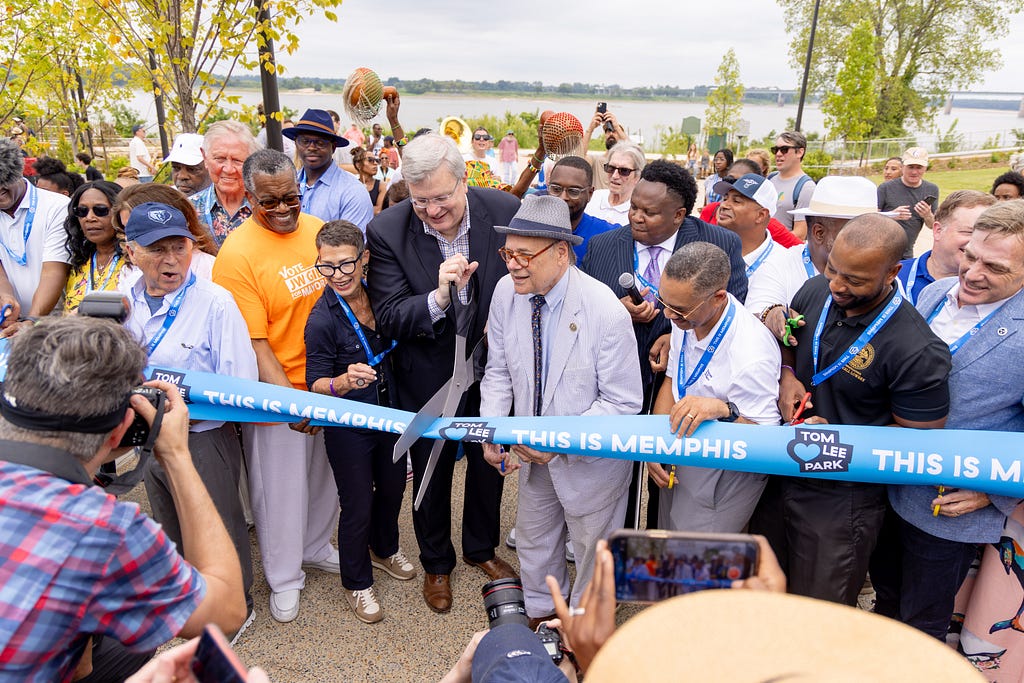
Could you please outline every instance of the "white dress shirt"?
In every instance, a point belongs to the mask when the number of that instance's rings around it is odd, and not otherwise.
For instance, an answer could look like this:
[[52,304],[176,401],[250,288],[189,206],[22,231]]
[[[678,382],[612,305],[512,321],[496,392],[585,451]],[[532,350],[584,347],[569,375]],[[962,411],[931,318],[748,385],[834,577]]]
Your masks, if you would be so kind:
[[[24,180],[27,189],[13,216],[4,211],[0,211],[0,240],[5,248],[0,248],[0,261],[22,310],[22,315],[28,315],[35,292],[39,284],[43,262],[71,263],[65,244],[68,235],[63,226],[68,214],[69,198],[57,193],[39,189]],[[25,221],[30,211],[32,195],[36,196],[36,208],[28,240],[24,236]],[[25,254],[26,265],[20,265],[16,259]]]
[[[758,315],[768,306],[774,304],[783,304],[788,306],[796,293],[809,278],[803,259],[805,245],[799,245],[780,250],[777,244],[772,250],[780,252],[778,257],[769,258],[757,271],[757,287],[750,286],[746,300],[746,306],[749,311]],[[814,275],[820,274],[812,263],[808,262]]]
[[[766,229],[764,241],[754,250],[742,257],[748,269],[763,255],[767,254],[756,270],[748,275],[748,291],[746,299],[746,309],[755,315],[759,315],[766,306],[763,302],[779,290],[773,278],[777,277],[771,273],[785,272],[791,266],[790,261],[791,257],[787,249],[772,240],[770,233]],[[790,303],[786,300],[771,303]],[[800,268],[803,268],[801,252]]]
[[[991,303],[959,306],[958,302],[959,282],[947,292],[940,310],[930,322],[930,326],[933,332],[947,344],[952,344],[969,331],[973,326],[993,313],[1007,301],[1010,297]],[[928,311],[925,315],[926,320],[931,316],[933,311]]]
[[629,224],[628,214],[630,207],[630,199],[618,205],[611,205],[609,200],[610,192],[608,189],[600,189],[594,191],[591,199],[585,208],[584,212],[613,224],[625,226]]

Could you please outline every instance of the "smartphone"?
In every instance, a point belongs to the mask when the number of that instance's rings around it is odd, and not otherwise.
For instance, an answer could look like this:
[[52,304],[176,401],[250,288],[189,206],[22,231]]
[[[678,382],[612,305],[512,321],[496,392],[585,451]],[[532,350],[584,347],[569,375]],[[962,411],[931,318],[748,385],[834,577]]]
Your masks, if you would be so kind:
[[248,669],[240,660],[231,648],[227,639],[219,627],[214,624],[208,624],[204,629],[199,641],[196,653],[190,665],[193,673],[200,683],[245,683],[248,676]]
[[931,204],[937,199],[937,197],[933,195],[929,195],[925,197],[923,201],[924,201],[930,205]]
[[604,114],[607,110],[607,102],[598,102],[596,109],[597,113]]
[[730,588],[734,580],[745,579],[756,573],[760,557],[759,547],[754,537],[746,534],[715,534],[650,530],[623,529],[613,533],[608,541],[614,560],[616,595],[617,601],[649,604],[679,595],[706,589]]

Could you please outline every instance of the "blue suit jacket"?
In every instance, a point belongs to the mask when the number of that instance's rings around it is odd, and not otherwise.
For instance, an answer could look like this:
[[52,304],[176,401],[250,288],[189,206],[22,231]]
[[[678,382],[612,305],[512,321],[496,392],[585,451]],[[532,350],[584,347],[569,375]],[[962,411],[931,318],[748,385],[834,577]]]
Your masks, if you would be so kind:
[[[618,277],[625,272],[633,272],[635,249],[630,226],[626,226],[596,235],[590,239],[581,270],[610,287],[620,300],[628,294],[618,284]],[[673,251],[677,250],[685,244],[698,241],[708,242],[722,248],[731,259],[731,277],[727,288],[740,302],[744,302],[747,294],[747,281],[740,240],[736,234],[688,215],[678,230]],[[654,380],[648,358],[651,346],[661,336],[670,332],[671,324],[664,316],[659,315],[652,321],[645,324],[633,323],[637,341],[642,378],[645,388]]]
[[[1019,359],[1024,358],[1024,289],[1010,299],[978,333],[953,356],[949,382],[951,406],[945,428],[1024,432],[1024,366]],[[936,495],[936,488],[929,486],[890,486],[889,497],[894,509],[906,521],[934,536],[949,540],[974,543],[998,542],[1007,517],[1022,500],[1015,498],[990,495],[991,505],[961,517],[933,516],[931,501]],[[952,277],[937,281],[921,291],[916,308],[927,318],[958,280]],[[1004,459],[1020,457],[1018,453],[1000,454]]]

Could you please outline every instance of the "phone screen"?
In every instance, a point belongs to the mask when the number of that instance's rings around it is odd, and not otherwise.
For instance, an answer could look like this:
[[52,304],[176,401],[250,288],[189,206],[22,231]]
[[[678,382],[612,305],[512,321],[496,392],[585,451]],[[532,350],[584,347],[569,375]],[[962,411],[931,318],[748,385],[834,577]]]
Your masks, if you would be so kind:
[[196,653],[191,664],[192,672],[200,683],[245,683],[247,678],[248,670],[231,648],[229,643],[220,628],[213,624],[209,624],[205,627],[197,647]]
[[714,588],[730,588],[732,581],[747,578],[755,573],[759,559],[759,547],[753,537],[740,534],[701,534],[653,530],[641,531],[623,530],[614,533],[608,542],[614,558],[616,593],[617,601],[651,603],[687,593]]

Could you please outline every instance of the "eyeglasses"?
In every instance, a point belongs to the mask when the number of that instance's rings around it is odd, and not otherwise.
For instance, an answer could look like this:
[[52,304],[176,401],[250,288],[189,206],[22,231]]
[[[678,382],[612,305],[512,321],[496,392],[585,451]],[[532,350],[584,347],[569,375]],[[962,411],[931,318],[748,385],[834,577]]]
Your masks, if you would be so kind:
[[531,261],[539,256],[556,244],[558,240],[554,240],[551,244],[534,254],[530,255],[508,249],[503,247],[498,250],[499,255],[506,264],[513,259],[519,266],[524,268],[529,267]]
[[548,183],[548,193],[553,196],[559,196],[564,192],[572,199],[578,199],[586,190],[586,188],[578,187],[564,187],[556,184]]
[[485,141],[494,139],[489,135],[481,135],[475,134],[474,136],[473,134],[473,139],[479,141],[483,140]]
[[291,194],[283,197],[262,199],[257,199],[257,204],[264,210],[269,211],[275,209],[282,203],[289,208],[294,208],[301,205],[301,196],[297,194]]
[[317,262],[314,267],[320,274],[326,278],[332,278],[337,271],[345,275],[349,275],[355,272],[363,253],[361,250],[355,260],[345,261],[336,265]]
[[376,157],[368,157],[365,159],[367,162],[379,164],[380,163],[380,159]]
[[788,145],[781,146],[773,146],[769,149],[773,154],[777,154],[781,152],[784,155],[788,153],[793,150],[800,149],[800,147]]
[[313,136],[296,136],[295,141],[296,145],[306,148],[315,147],[321,149],[325,149],[331,146],[331,142],[325,138]]
[[72,211],[73,215],[79,218],[85,218],[91,210],[96,217],[105,217],[111,214],[111,207],[107,205],[100,205],[90,206],[80,205],[73,208]]
[[608,175],[611,176],[617,171],[621,177],[628,178],[636,169],[631,168],[614,166],[610,164],[604,164],[603,168]]
[[462,180],[461,178],[457,180],[451,192],[445,195],[432,198],[409,198],[414,207],[421,209],[425,209],[431,204],[442,205],[450,201],[455,195],[455,193]]
[[665,312],[669,312],[674,316],[689,322],[691,318],[700,308],[715,295],[713,294],[706,298],[688,312],[685,312],[678,308],[668,304],[661,299],[660,294],[655,294],[655,297],[658,302],[663,308]]

